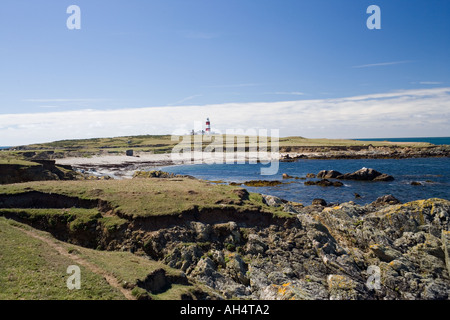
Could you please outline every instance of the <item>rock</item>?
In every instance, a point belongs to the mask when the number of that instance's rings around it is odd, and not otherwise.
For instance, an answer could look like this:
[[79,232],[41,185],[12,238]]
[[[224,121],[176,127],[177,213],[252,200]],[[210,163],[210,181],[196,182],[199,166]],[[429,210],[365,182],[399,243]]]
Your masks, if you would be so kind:
[[390,175],[386,174],[382,174],[378,176],[373,179],[373,181],[392,181],[395,179]]
[[357,290],[356,290],[358,286],[356,282],[347,276],[335,274],[330,274],[327,278],[328,289],[330,293],[330,300],[354,300],[358,298],[358,294]]
[[[338,177],[340,179],[356,180],[377,181],[391,181],[395,179],[393,177],[386,174],[383,174],[371,168],[363,168],[361,169],[356,171],[352,173],[347,173]],[[379,180],[374,180],[378,177]]]
[[390,262],[395,259],[401,256],[401,252],[398,251],[392,248],[379,244],[374,244],[369,246],[369,247],[374,254],[382,261],[386,262]]
[[316,178],[316,174],[312,173],[307,173],[306,176],[306,178]]
[[414,181],[410,183],[412,184],[410,185],[415,186],[419,186],[423,185],[419,182]]
[[312,201],[312,205],[327,206],[327,202],[323,199],[321,199],[317,198],[319,199],[315,199]]
[[317,185],[323,187],[332,186],[333,184],[333,183],[326,179],[323,179],[315,183]]
[[304,185],[310,186],[311,185],[315,185],[323,187],[333,186],[338,187],[343,186],[343,183],[338,181],[332,182],[326,179],[321,179],[323,180],[315,181],[308,181],[304,182]]
[[378,198],[373,202],[370,204],[374,206],[393,205],[398,204],[401,202],[393,196],[391,195],[386,195]]
[[191,276],[195,277],[198,276],[204,276],[211,277],[215,271],[216,267],[214,263],[209,257],[205,257],[200,260],[197,264],[194,270],[192,271]]
[[269,195],[262,195],[263,199],[263,203],[264,203],[269,206],[274,207],[278,207],[283,205],[283,201],[278,197]]
[[210,236],[212,231],[212,227],[208,224],[204,224],[200,222],[193,221],[190,223],[192,228],[196,235],[196,241],[204,242],[210,240]]
[[177,175],[159,170],[154,170],[150,171],[137,171],[133,174],[133,178],[173,178],[177,176]]
[[250,284],[250,280],[246,277],[247,267],[243,260],[242,259],[239,254],[232,254],[228,256],[229,260],[226,264],[226,272],[230,275],[233,280],[246,286]]
[[133,150],[126,150],[126,156],[133,156],[134,153]]
[[339,172],[334,170],[322,170],[317,174],[317,178],[328,179],[333,178],[337,178],[343,175]]
[[250,180],[252,181],[247,181],[243,183],[245,185],[251,187],[259,187],[276,186],[282,184],[283,184],[283,182],[275,180]]
[[445,258],[445,263],[447,267],[448,273],[450,276],[450,231],[446,230],[442,230],[442,234],[441,238],[442,246],[444,252]]
[[294,177],[292,176],[291,176],[285,173],[283,173],[282,176],[283,179],[291,179]]
[[282,205],[283,207],[283,211],[286,212],[294,214],[296,214],[300,213],[298,209],[296,209],[303,206],[299,204],[295,206],[291,204],[287,203]]
[[212,253],[212,258],[214,263],[219,266],[224,267],[226,266],[224,255],[223,251],[219,250],[214,250]]
[[447,300],[450,296],[450,292],[448,289],[448,285],[446,285],[446,283],[439,279],[432,281],[427,285],[425,287],[421,295],[422,299],[433,300]]
[[137,285],[153,293],[159,293],[165,291],[170,285],[170,283],[166,275],[166,271],[163,269],[157,269],[152,272],[152,273],[148,275],[144,281],[140,280],[137,281]]
[[287,282],[279,284],[271,284],[264,287],[261,291],[260,295],[257,299],[266,300],[307,300],[328,299],[328,294],[327,290],[320,280],[314,280],[313,282],[314,276],[308,276],[304,279],[287,281]]
[[236,189],[232,191],[233,193],[237,194],[240,199],[240,200],[245,201],[245,200],[249,200],[249,192],[245,189]]
[[252,255],[265,254],[266,250],[268,249],[268,245],[262,241],[262,240],[258,235],[254,234],[250,234],[248,237],[248,241],[244,247],[245,252]]
[[[294,208],[301,213],[288,218],[289,223],[270,222],[266,225],[262,221],[258,226],[247,224],[247,220],[239,220],[241,215],[227,216],[209,217],[207,223],[198,221],[186,223],[152,232],[151,240],[144,248],[146,253],[170,266],[183,270],[192,282],[200,283],[209,287],[223,299],[274,299],[278,300],[297,299],[378,299],[383,300],[406,299],[449,299],[450,285],[448,280],[450,269],[449,252],[450,201],[441,199],[419,200],[401,204],[391,194],[378,199],[371,204],[363,206],[348,202],[331,206],[322,199],[315,199],[312,206]],[[368,288],[366,284],[370,274],[368,266],[378,266],[380,271],[381,289]],[[264,202],[284,210],[291,203],[277,197],[263,195]],[[231,249],[227,244],[232,244],[236,249]],[[212,231],[207,231],[210,224]]]

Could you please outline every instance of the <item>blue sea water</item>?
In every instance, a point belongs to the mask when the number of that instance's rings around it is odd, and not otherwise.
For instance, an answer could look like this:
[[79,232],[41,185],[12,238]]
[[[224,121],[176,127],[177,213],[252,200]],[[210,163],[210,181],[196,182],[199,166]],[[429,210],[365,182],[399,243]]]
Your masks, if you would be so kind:
[[424,142],[431,143],[437,145],[450,145],[450,137],[417,137],[415,138],[384,138],[362,139],[355,139],[353,140],[364,141],[381,141],[400,142]]
[[[416,159],[387,159],[301,160],[294,162],[280,162],[278,173],[272,176],[260,176],[260,168],[269,165],[257,164],[208,164],[173,166],[163,168],[163,170],[177,174],[185,174],[209,181],[240,182],[251,180],[282,180],[282,174],[285,173],[292,176],[305,177],[307,173],[317,173],[321,170],[336,170],[342,173],[355,172],[363,167],[372,168],[380,172],[394,176],[395,181],[381,182],[341,180],[345,186],[338,187],[304,186],[305,180],[299,180],[291,179],[282,181],[291,183],[270,187],[245,187],[248,191],[274,195],[287,200],[300,202],[306,205],[310,204],[313,199],[320,198],[324,199],[329,203],[340,203],[351,201],[360,204],[364,204],[372,202],[382,195],[391,194],[402,202],[431,198],[441,198],[450,200],[450,158],[420,158]],[[411,185],[413,181],[419,182],[423,185],[417,186]],[[355,198],[355,193],[359,194],[362,198]]]

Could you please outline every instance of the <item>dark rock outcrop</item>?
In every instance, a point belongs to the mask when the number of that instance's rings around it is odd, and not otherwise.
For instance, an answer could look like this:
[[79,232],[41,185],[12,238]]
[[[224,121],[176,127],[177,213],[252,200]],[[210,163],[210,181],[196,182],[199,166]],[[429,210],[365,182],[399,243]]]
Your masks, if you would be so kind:
[[395,179],[392,176],[384,173],[381,173],[371,168],[363,168],[352,173],[348,173],[342,174],[340,172],[333,170],[322,170],[317,174],[317,178],[328,179],[336,179],[353,180],[376,181],[391,181]]
[[361,169],[356,171],[352,173],[346,173],[336,178],[341,179],[356,180],[375,181],[390,181],[395,179],[392,176],[385,174],[379,172],[371,168],[363,168]]
[[393,205],[398,204],[401,202],[393,196],[391,195],[386,195],[378,198],[373,202],[372,201],[372,205],[378,207],[376,206]]
[[318,181],[308,181],[304,182],[304,185],[315,185],[319,186],[324,187],[332,186],[339,187],[343,186],[343,183],[339,181],[336,181],[332,182],[326,179],[322,179]]
[[252,181],[247,181],[243,183],[245,185],[251,187],[261,187],[272,186],[276,186],[282,184],[283,184],[283,182],[276,180],[250,180]]
[[322,170],[317,174],[317,178],[328,179],[337,178],[343,175],[339,172],[334,170]]
[[312,204],[312,205],[327,206],[327,202],[323,199],[315,198],[317,199],[313,199]]

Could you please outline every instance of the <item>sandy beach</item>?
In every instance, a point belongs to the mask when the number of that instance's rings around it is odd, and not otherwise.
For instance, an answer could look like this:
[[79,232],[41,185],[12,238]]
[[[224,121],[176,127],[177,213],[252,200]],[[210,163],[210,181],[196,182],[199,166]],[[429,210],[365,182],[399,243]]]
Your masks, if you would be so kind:
[[161,154],[145,153],[141,152],[133,156],[119,155],[101,155],[89,157],[70,157],[59,159],[55,159],[57,165],[69,165],[78,171],[98,176],[108,176],[117,179],[131,178],[136,171],[141,170],[156,170],[166,166],[196,164],[230,163],[239,162],[260,162],[267,163],[271,161],[277,161],[286,155],[278,153],[265,153],[255,154],[243,152],[238,152],[226,155],[218,153],[186,154],[175,154],[169,153]]

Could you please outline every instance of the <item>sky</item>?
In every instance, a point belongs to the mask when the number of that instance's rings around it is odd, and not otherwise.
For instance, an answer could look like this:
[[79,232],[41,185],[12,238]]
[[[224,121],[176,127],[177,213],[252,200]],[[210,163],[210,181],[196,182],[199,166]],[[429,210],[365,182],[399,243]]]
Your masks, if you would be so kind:
[[[411,0],[182,0],[2,0],[0,8],[0,146],[7,146],[70,139],[147,134],[172,134],[181,130],[189,130],[209,117],[213,131],[224,132],[228,129],[278,129],[281,136],[302,136],[310,138],[365,138],[450,136],[450,2],[442,0],[415,1]],[[66,22],[72,14],[66,11],[70,5],[77,5],[81,11],[81,29],[69,29]],[[381,29],[368,29],[366,22],[372,16],[366,10],[371,4],[380,7]]]

